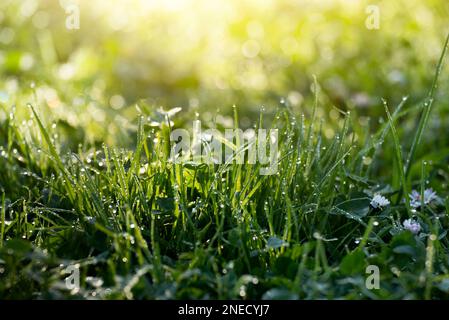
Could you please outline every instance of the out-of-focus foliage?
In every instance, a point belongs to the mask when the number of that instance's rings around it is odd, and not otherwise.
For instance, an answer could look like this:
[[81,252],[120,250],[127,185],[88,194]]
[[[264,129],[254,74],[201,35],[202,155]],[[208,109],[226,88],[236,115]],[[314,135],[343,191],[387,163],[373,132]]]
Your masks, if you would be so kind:
[[[282,98],[293,107],[307,113],[304,101],[308,100],[312,75],[317,76],[329,104],[344,110],[354,108],[363,116],[378,116],[384,113],[379,98],[386,97],[396,103],[405,95],[410,95],[412,104],[425,97],[447,28],[449,4],[446,0],[359,1],[353,0],[290,1],[282,0],[215,1],[197,0],[132,0],[128,1],[106,0],[80,1],[80,30],[67,30],[66,21],[70,14],[65,9],[71,1],[35,0],[1,0],[0,9],[0,103],[8,107],[34,100],[31,89],[28,96],[23,95],[23,89],[35,83],[37,96],[48,117],[54,121],[62,121],[69,127],[85,127],[88,141],[103,140],[129,143],[129,131],[137,113],[132,105],[144,98],[150,107],[182,107],[186,113],[197,112],[206,120],[213,119],[217,108],[224,112],[235,103],[241,107],[243,125],[250,125],[262,104],[272,111]],[[366,9],[369,4],[378,5],[380,10],[380,30],[368,30],[364,24],[368,16]],[[327,109],[318,109],[318,115],[333,121],[339,118],[338,112]],[[443,102],[439,112],[447,113],[448,103]],[[444,90],[449,86],[443,75]],[[328,127],[328,137],[334,132]]]

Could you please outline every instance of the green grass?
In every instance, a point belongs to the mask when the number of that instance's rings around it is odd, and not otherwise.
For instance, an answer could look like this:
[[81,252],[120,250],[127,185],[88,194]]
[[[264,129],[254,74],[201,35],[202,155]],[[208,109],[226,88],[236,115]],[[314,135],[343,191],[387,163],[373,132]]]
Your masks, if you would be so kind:
[[[202,299],[272,299],[283,298],[306,299],[356,299],[449,298],[449,243],[447,237],[449,210],[448,196],[439,185],[449,182],[436,174],[444,168],[447,173],[447,163],[424,158],[413,162],[428,121],[444,56],[444,51],[428,98],[422,109],[408,108],[404,98],[392,114],[385,103],[387,122],[372,135],[354,121],[355,115],[343,112],[344,121],[333,139],[324,137],[315,111],[320,102],[318,82],[314,85],[315,102],[309,119],[295,112],[285,103],[280,104],[270,126],[279,130],[279,161],[277,175],[265,176],[259,175],[259,165],[174,163],[169,162],[170,144],[168,140],[171,127],[164,124],[155,129],[148,126],[147,114],[142,114],[137,125],[135,148],[129,150],[110,146],[80,145],[77,153],[66,152],[57,126],[47,125],[39,117],[41,107],[32,102],[28,108],[30,122],[17,123],[14,112],[2,122],[0,170],[1,180],[0,297],[10,298]],[[404,196],[414,188],[422,192],[430,183],[439,194],[439,199],[414,210]],[[80,266],[81,290],[69,291],[65,285],[65,267],[75,264]],[[380,267],[380,289],[368,290],[365,285],[367,265]],[[422,113],[416,135],[407,137],[397,124],[415,116],[418,111]],[[402,227],[402,221],[413,216],[422,225],[422,232],[416,236]],[[383,194],[392,203],[380,211],[369,205],[374,194]],[[376,175],[379,166],[391,166],[387,177]],[[266,128],[262,111],[257,127]],[[238,109],[234,108],[234,125],[238,127]],[[404,154],[408,154],[409,161],[404,166]]]
[[[65,30],[66,13],[58,2],[44,0],[28,1],[1,0],[0,9],[0,299],[449,299],[449,99],[448,37],[444,42],[449,10],[448,0],[379,0],[381,29],[365,29],[367,1],[277,1],[264,4],[254,1],[193,2],[184,10],[144,9],[140,0],[110,3],[102,0],[81,1],[81,30]],[[190,127],[193,120],[200,120],[205,128],[279,129],[278,174],[260,175],[260,165],[228,163],[218,165],[190,162],[176,165],[169,160],[171,130]],[[367,266],[376,265],[380,271],[380,289],[367,289]],[[80,267],[80,290],[70,290],[66,282],[70,265]],[[436,191],[437,198],[419,205],[408,197],[414,189],[423,199],[428,187]],[[402,226],[406,219],[415,219],[422,228],[416,236]],[[375,195],[383,195],[391,203],[379,210],[369,204]],[[226,144],[242,154],[249,146],[237,139]],[[183,110],[168,118],[161,105],[168,109],[181,106]],[[116,14],[129,22],[117,29]]]

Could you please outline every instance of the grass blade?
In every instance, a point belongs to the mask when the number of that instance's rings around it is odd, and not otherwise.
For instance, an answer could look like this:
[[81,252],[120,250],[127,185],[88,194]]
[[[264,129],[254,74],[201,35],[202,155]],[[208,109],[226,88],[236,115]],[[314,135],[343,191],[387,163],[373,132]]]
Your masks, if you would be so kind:
[[434,96],[438,85],[438,80],[442,70],[444,58],[446,54],[448,48],[449,40],[449,35],[448,33],[444,46],[442,53],[439,60],[433,81],[431,88],[424,104],[424,109],[419,120],[418,129],[415,134],[413,140],[412,144],[406,163],[405,173],[405,177],[408,177],[415,154],[418,146],[422,138],[423,133],[427,125],[428,120],[431,112],[434,100]]

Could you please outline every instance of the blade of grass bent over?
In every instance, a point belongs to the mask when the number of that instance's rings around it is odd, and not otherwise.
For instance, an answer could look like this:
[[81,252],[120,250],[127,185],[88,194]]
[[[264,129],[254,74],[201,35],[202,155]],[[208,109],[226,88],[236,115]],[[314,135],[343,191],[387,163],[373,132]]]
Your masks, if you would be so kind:
[[73,203],[75,199],[75,194],[73,188],[71,184],[71,180],[69,174],[66,170],[62,161],[45,128],[33,106],[30,104],[28,104],[32,111],[39,127],[40,131],[46,142],[48,146],[49,150],[54,162],[55,162],[56,166],[60,171],[64,177],[65,181],[65,185],[68,193],[69,198]]

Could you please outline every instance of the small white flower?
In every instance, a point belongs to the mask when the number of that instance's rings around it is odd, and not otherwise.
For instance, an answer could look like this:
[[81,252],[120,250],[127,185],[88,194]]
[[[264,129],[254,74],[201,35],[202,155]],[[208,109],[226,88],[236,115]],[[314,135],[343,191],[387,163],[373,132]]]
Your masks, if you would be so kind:
[[374,208],[382,208],[390,204],[390,201],[384,197],[378,194],[376,194],[372,199],[370,203],[370,205]]
[[[422,202],[421,199],[421,193],[415,190],[411,190],[413,191],[409,194],[410,200],[410,206],[414,208],[416,208],[420,207]],[[424,204],[428,204],[437,198],[436,192],[429,188],[424,191]]]
[[408,219],[403,222],[403,225],[405,229],[410,231],[414,234],[418,234],[419,233],[421,229],[421,225],[417,222],[411,219]]

